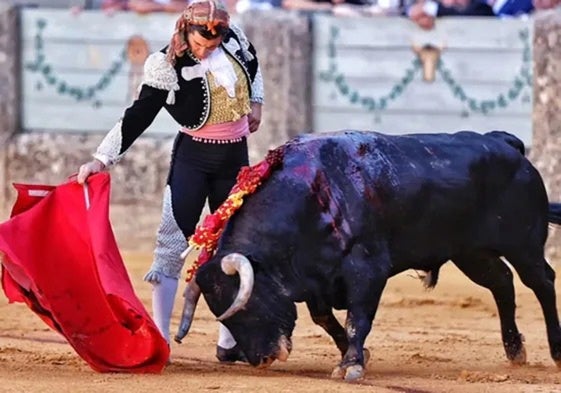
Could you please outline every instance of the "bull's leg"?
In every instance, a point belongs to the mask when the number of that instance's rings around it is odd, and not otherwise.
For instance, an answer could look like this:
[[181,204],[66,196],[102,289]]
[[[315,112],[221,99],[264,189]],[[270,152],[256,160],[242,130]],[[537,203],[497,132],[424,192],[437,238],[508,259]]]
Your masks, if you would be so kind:
[[522,282],[534,292],[541,306],[545,321],[551,356],[559,368],[561,368],[561,329],[556,304],[556,296],[554,284],[555,278],[555,272],[549,265],[543,256],[543,249],[538,253],[534,252],[533,255],[529,253],[524,254],[521,250],[505,256],[517,271]]
[[345,328],[349,346],[340,364],[333,370],[332,377],[337,378],[343,377],[350,381],[359,379],[364,376],[365,355],[364,350],[364,342],[371,329],[373,319],[377,310],[382,292],[387,281],[391,264],[390,260],[386,253],[371,254],[361,245],[355,245],[350,253],[342,262],[343,279],[346,287],[347,299],[347,316]]
[[349,344],[345,330],[333,314],[331,307],[322,302],[318,302],[314,300],[308,300],[306,303],[312,319],[314,323],[322,327],[333,339],[342,356],[344,356],[348,349]]
[[513,275],[510,269],[500,258],[483,255],[471,255],[454,258],[453,261],[461,271],[473,281],[478,284],[490,290],[497,305],[500,321],[502,338],[503,344],[507,358],[514,364],[522,364],[526,362],[526,354],[523,342],[523,337],[519,332],[515,320],[515,294],[513,282]]
[[[335,317],[332,311],[332,308],[324,304],[321,308],[317,308],[315,301],[308,301],[307,305],[311,315],[313,322],[322,327],[333,339],[343,358],[349,347],[347,336],[345,330]],[[367,364],[370,358],[370,353],[368,349],[363,348],[364,363]]]

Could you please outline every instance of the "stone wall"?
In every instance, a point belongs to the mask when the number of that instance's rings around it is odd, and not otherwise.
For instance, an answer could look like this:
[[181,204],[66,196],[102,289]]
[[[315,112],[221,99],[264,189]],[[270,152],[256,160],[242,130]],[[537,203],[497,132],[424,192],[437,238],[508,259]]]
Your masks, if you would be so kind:
[[[243,15],[241,24],[258,51],[264,77],[266,98],[261,128],[249,138],[250,160],[256,162],[264,157],[267,151],[300,132],[311,129],[310,93],[311,53],[312,39],[307,18],[290,13],[269,11],[265,13],[256,12]],[[53,184],[61,183],[84,162],[88,159],[104,135],[95,133],[73,134],[54,134],[36,130],[32,133],[14,133],[17,106],[15,64],[12,60],[16,51],[15,12],[4,10],[0,16],[0,161],[0,222],[8,217],[9,208],[13,203],[15,196],[10,184],[14,182]],[[117,239],[122,249],[144,251],[153,249],[154,235],[158,226],[162,192],[168,172],[172,138],[146,136],[139,139],[121,162],[112,169],[111,219]],[[1,97],[12,97],[6,101]]]
[[17,34],[17,12],[13,9],[4,4],[0,4],[0,222],[6,217],[8,206],[7,195],[6,191],[9,180],[6,169],[6,165],[8,161],[6,155],[7,151],[6,147],[10,144],[10,140],[15,133],[18,127],[18,104],[19,98],[18,94],[19,88],[17,81],[18,80],[16,70],[18,62],[17,49],[17,42],[15,38]]
[[311,30],[308,18],[301,16],[296,13],[288,13],[280,10],[270,11],[255,11],[242,14],[241,20],[244,30],[257,49],[263,72],[265,85],[265,101],[262,128],[250,138],[250,157],[252,161],[260,160],[269,149],[275,147],[299,133],[306,131],[311,131],[312,115],[311,105],[312,39]]
[[[561,201],[561,110],[560,106],[561,90],[561,13],[555,10],[539,12],[535,18],[533,55],[534,61],[534,99],[533,122],[533,140],[530,158],[543,176],[550,200],[555,201]],[[560,261],[561,257],[561,231],[551,225],[550,236],[547,246],[550,260]]]
[[[153,245],[154,234],[158,226],[161,196],[167,173],[172,140],[166,139],[140,138],[121,163],[112,168],[111,219],[115,233],[120,245],[127,250],[144,251],[151,249]],[[77,170],[80,164],[90,159],[91,154],[102,139],[103,135],[88,134],[76,135],[34,132],[15,135],[6,148],[6,175],[8,183],[15,182],[50,184],[57,184],[66,181],[67,177]],[[9,205],[13,203],[15,195],[10,186],[7,192],[7,198]]]

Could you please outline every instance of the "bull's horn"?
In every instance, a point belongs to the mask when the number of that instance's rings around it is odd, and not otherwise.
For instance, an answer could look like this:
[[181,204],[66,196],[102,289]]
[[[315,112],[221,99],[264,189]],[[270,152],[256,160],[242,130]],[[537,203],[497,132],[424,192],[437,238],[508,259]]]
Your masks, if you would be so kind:
[[243,255],[237,253],[233,253],[222,258],[221,265],[223,272],[228,275],[232,275],[238,272],[240,279],[240,287],[237,296],[232,304],[222,315],[217,318],[218,321],[222,321],[232,316],[233,315],[245,306],[252,292],[254,281],[254,273],[250,261]]
[[189,282],[186,287],[184,293],[184,306],[180,323],[178,331],[173,340],[178,343],[181,343],[183,338],[187,335],[190,329],[194,314],[201,292],[200,288],[196,282],[195,277],[193,277]]

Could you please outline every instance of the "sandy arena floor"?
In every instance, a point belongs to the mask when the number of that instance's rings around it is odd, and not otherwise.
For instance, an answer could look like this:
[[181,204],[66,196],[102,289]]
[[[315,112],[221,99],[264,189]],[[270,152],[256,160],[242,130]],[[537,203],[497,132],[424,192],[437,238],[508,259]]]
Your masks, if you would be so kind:
[[[101,392],[105,393],[146,392],[258,392],[344,392],[413,393],[445,392],[472,393],[561,392],[561,373],[550,358],[542,315],[534,295],[517,281],[518,326],[525,336],[529,364],[523,367],[511,367],[503,354],[496,309],[490,293],[472,283],[451,264],[442,269],[440,283],[434,291],[426,292],[412,271],[393,278],[386,289],[373,329],[366,343],[372,355],[364,381],[352,384],[328,378],[339,357],[338,352],[328,336],[312,322],[304,306],[299,306],[299,316],[293,339],[294,348],[287,363],[276,363],[268,370],[255,369],[244,364],[220,365],[214,357],[218,326],[202,298],[190,334],[181,345],[172,344],[173,363],[160,375],[99,374],[91,370],[62,338],[50,329],[22,304],[8,304],[4,296],[0,294],[0,392]],[[141,278],[150,263],[150,255],[125,255],[125,260],[138,295],[148,308],[150,303],[150,288]],[[174,320],[173,333],[177,326],[182,299],[179,292]],[[561,304],[561,285],[559,279],[556,283],[558,304]]]

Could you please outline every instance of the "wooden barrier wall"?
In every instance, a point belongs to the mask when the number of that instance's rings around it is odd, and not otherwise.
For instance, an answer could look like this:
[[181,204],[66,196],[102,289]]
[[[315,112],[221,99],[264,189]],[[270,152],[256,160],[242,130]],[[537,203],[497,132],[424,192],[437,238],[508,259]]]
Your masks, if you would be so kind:
[[[426,132],[450,132],[455,130],[468,129],[484,132],[493,129],[509,130],[523,139],[527,145],[531,145],[532,79],[532,43],[533,21],[526,19],[499,20],[492,18],[446,18],[439,20],[435,30],[426,33],[406,19],[385,17],[365,18],[336,18],[329,16],[317,16],[314,21],[314,130],[319,131],[342,128],[356,128],[374,130],[395,134]],[[415,50],[429,44],[441,54],[435,68],[433,81],[423,81],[423,66]]]
[[[407,20],[399,17],[348,18],[320,15],[313,18],[313,99],[309,105],[312,112],[314,132],[348,128],[375,130],[396,134],[415,132],[445,132],[467,129],[483,132],[493,129],[509,130],[522,138],[527,145],[531,145],[532,77],[532,22],[528,20],[496,20],[492,18],[448,19],[439,21],[435,30],[424,32]],[[133,13],[120,13],[111,17],[98,12],[87,12],[75,17],[68,12],[30,9],[22,12],[22,44],[23,128],[27,130],[41,129],[54,132],[77,131],[105,131],[110,129],[131,101],[142,77],[142,64],[149,52],[158,50],[166,44],[174,25],[174,17],[166,14],[140,16]],[[419,56],[419,49],[429,44],[441,54],[434,67],[433,81],[423,80],[424,65]],[[163,111],[151,127],[152,133],[174,134],[178,127]]]
[[[171,36],[175,22],[175,16],[163,13],[141,16],[134,13],[124,12],[109,16],[97,11],[84,12],[76,16],[68,12],[57,10],[27,9],[22,11],[21,27],[22,39],[22,84],[23,110],[22,125],[25,130],[41,130],[55,132],[82,131],[107,131],[112,128],[134,97],[142,77],[143,63],[148,54],[164,47]],[[178,125],[162,110],[150,128],[151,132],[172,134],[178,131]]]

